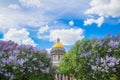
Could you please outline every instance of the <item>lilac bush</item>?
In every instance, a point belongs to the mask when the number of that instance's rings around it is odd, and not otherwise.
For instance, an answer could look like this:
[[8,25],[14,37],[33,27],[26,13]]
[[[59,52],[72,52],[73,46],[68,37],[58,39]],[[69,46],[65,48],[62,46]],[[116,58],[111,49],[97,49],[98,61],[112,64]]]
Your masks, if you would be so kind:
[[[59,69],[58,67],[59,72],[65,74],[69,75],[69,73],[76,78],[80,79],[81,80],[119,80],[120,78],[120,34],[116,35],[118,36],[114,36],[108,35],[104,38],[100,39],[96,39],[96,38],[89,40],[84,40],[76,42],[72,49],[67,54],[63,56],[63,60],[59,65]],[[74,57],[71,61],[71,59],[74,55]],[[74,60],[74,64],[72,63]]]
[[82,51],[80,51],[80,55],[79,60],[84,59],[84,62],[81,63],[83,64],[81,68],[85,68],[85,69],[90,71],[85,71],[86,75],[87,75],[89,76],[85,78],[87,78],[103,80],[116,80],[120,79],[120,75],[119,77],[120,71],[120,39],[120,35],[114,36],[107,35],[106,37],[102,39],[98,39],[86,40],[82,43],[80,41],[80,45],[84,45],[84,47],[79,47],[79,49],[85,49]]
[[0,79],[3,80],[53,80],[54,78],[54,72],[55,74],[54,70],[55,70],[53,66],[52,68],[52,63],[50,57],[48,56],[46,51],[44,50],[40,50],[32,46],[28,45],[19,45],[15,43],[12,41],[0,41]]

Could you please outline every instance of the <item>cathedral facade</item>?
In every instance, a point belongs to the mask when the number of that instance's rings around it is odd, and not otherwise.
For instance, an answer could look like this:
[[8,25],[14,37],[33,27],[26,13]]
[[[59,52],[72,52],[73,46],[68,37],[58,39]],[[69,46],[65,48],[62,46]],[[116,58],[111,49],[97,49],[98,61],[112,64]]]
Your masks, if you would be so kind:
[[[58,63],[60,62],[62,57],[66,52],[63,44],[61,43],[59,38],[58,38],[56,43],[52,46],[52,48],[50,52],[52,57],[52,61],[53,65],[57,67]],[[64,75],[65,74],[61,74],[57,73],[55,76],[55,80],[72,80],[72,78]]]

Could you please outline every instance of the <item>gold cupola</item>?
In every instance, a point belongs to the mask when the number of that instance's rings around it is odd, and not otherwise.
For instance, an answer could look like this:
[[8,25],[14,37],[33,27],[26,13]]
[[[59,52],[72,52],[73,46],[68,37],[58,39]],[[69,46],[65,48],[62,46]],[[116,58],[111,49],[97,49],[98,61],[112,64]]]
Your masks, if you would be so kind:
[[64,45],[61,43],[59,38],[57,38],[57,41],[52,47],[51,53],[54,54],[64,54],[66,52],[64,48]]
[[64,45],[61,43],[59,38],[58,38],[56,43],[51,47],[54,48],[64,48]]

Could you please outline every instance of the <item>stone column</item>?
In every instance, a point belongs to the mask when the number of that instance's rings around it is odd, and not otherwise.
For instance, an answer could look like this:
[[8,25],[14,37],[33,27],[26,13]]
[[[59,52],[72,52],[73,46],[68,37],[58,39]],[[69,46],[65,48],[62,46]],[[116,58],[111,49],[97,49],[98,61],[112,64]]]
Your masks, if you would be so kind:
[[72,77],[70,77],[70,80],[72,80]]
[[55,74],[55,80],[59,80],[57,78],[57,74]]
[[61,74],[59,74],[59,80],[61,80]]
[[52,59],[54,62],[54,55],[52,55]]
[[65,75],[63,73],[62,78],[62,80],[65,80]]
[[62,75],[62,80],[64,80],[64,75]]
[[66,75],[66,80],[68,80],[68,77]]

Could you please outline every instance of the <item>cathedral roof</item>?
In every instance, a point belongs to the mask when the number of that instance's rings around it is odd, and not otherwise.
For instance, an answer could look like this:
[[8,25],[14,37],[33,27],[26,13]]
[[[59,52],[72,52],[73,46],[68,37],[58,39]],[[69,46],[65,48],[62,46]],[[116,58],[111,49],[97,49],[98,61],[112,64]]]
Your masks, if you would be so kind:
[[59,38],[58,38],[56,43],[54,44],[52,48],[64,48],[64,45],[61,43]]
[[61,43],[59,38],[58,37],[57,41],[52,47],[51,53],[54,54],[61,54],[65,53],[64,45]]

